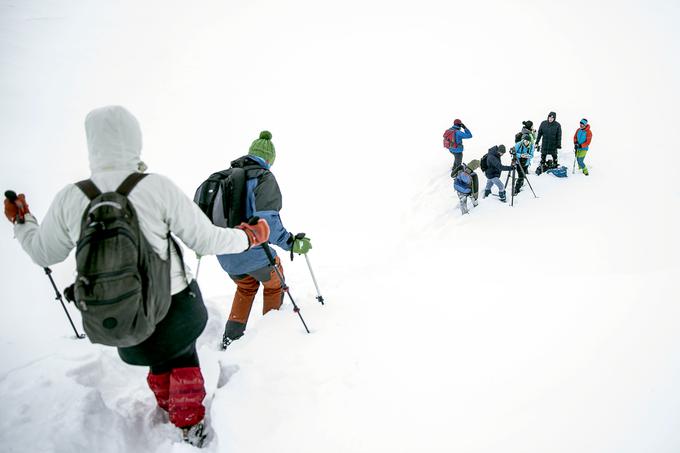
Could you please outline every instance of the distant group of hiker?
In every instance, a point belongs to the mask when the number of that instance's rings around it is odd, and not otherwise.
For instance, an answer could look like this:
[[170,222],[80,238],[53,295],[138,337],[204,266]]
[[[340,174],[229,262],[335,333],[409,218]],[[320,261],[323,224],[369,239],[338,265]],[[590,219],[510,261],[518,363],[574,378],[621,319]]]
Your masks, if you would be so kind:
[[[208,315],[198,284],[183,259],[182,251],[173,234],[198,255],[217,255],[221,266],[237,286],[222,343],[227,344],[243,336],[258,286],[264,285],[264,312],[281,308],[284,289],[283,268],[269,242],[291,253],[306,254],[311,248],[310,239],[302,234],[293,235],[284,228],[279,215],[282,205],[281,191],[271,171],[276,155],[271,133],[264,131],[252,143],[246,155],[232,162],[230,170],[213,175],[199,187],[194,202],[169,179],[162,175],[145,173],[146,165],[141,161],[142,133],[137,119],[122,106],[109,106],[90,111],[85,120],[91,175],[89,179],[68,185],[57,193],[41,224],[30,212],[25,195],[9,191],[5,192],[4,213],[13,224],[15,237],[34,262],[49,272],[48,266],[64,261],[76,247],[77,280],[64,293],[80,310],[86,335],[91,342],[117,347],[120,358],[127,364],[149,367],[147,382],[159,407],[167,413],[169,421],[181,429],[182,439],[195,446],[202,446],[206,437],[204,398],[206,394],[195,342],[206,326]],[[241,187],[236,183],[235,175],[240,175]]]
[[[478,205],[479,183],[475,170],[480,167],[487,179],[483,198],[492,195],[492,187],[497,186],[499,200],[505,203],[507,199],[506,191],[510,174],[504,184],[500,178],[502,171],[512,172],[513,182],[511,188],[513,197],[521,192],[536,150],[540,151],[541,159],[535,171],[536,174],[549,173],[559,177],[567,177],[567,168],[558,164],[558,150],[562,148],[562,131],[560,123],[556,121],[556,112],[550,112],[537,131],[533,127],[533,122],[529,120],[522,122],[522,129],[514,136],[514,144],[509,151],[512,156],[510,165],[502,165],[502,157],[506,152],[506,145],[493,145],[480,160],[474,159],[467,163],[463,162],[464,145],[463,140],[472,138],[472,133],[460,119],[455,119],[452,126],[444,131],[443,146],[455,157],[450,176],[455,180],[453,184],[460,201],[460,207],[463,214],[469,213],[467,202],[470,198],[474,207]],[[589,172],[584,160],[587,154],[592,138],[592,133],[587,119],[582,118],[573,137],[574,153],[574,173],[576,164],[586,177]]]

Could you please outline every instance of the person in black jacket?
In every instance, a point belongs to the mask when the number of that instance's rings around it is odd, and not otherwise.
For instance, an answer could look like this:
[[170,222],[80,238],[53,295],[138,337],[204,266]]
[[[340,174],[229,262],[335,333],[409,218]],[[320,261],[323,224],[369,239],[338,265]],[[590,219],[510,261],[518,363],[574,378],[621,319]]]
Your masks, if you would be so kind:
[[558,166],[557,150],[561,148],[562,133],[561,126],[556,120],[556,112],[550,112],[547,119],[541,123],[536,139],[536,145],[538,146],[542,138],[544,143],[541,147],[541,167],[545,166],[547,156],[550,155],[555,166]]
[[491,193],[491,189],[494,184],[499,188],[499,197],[501,202],[506,202],[506,196],[505,187],[500,178],[501,172],[513,170],[511,166],[502,165],[501,157],[506,151],[505,145],[501,145],[490,148],[486,157],[486,167],[485,174],[487,178],[487,182],[484,193],[484,198],[488,197]]

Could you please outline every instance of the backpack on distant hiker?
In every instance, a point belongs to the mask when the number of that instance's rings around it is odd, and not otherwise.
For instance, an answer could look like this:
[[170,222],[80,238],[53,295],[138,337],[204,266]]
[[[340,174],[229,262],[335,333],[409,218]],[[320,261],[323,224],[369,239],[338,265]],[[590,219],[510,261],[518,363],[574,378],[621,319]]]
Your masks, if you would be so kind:
[[455,135],[456,129],[451,128],[446,130],[445,131],[443,135],[443,146],[448,149],[457,149],[459,146],[455,139]]
[[170,278],[170,242],[173,242],[181,259],[181,250],[168,234],[168,259],[164,260],[154,251],[141,231],[137,213],[127,197],[140,180],[148,175],[141,173],[133,173],[127,177],[115,191],[102,193],[90,179],[75,183],[91,201],[83,214],[80,236],[77,242],[76,255],[77,279],[69,291],[82,315],[83,327],[91,342],[120,347],[134,346],[147,339],[154,331],[156,326],[167,314],[171,301]]
[[454,186],[455,190],[461,193],[466,194],[470,194],[472,191],[472,176],[464,170],[458,173],[454,180]]
[[481,158],[480,165],[480,169],[484,172],[486,172],[488,168],[487,159],[488,155],[486,154]]
[[231,229],[245,220],[246,186],[246,169],[238,167],[232,167],[222,171],[214,173],[199,186],[195,192],[194,201],[214,225]]

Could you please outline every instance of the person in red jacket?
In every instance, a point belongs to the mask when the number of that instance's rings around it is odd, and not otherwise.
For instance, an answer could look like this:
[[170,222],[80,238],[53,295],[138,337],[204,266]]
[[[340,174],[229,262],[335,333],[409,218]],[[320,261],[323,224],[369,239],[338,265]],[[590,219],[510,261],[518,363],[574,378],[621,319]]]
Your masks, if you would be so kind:
[[580,121],[580,125],[574,135],[574,141],[575,157],[581,170],[586,177],[589,173],[584,161],[592,139],[592,134],[588,120],[584,118]]

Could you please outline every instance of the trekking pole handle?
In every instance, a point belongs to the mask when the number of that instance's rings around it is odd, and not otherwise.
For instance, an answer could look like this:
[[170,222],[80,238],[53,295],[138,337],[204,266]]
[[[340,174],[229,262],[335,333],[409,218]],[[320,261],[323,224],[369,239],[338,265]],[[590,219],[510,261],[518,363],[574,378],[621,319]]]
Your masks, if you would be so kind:
[[[11,190],[7,190],[4,194],[5,196],[11,203],[16,204],[18,198],[17,193]],[[17,215],[17,217],[16,222],[20,224],[26,223],[24,217]]]
[[294,249],[295,240],[305,238],[306,234],[303,232],[301,232],[296,234],[289,239],[291,242],[290,256],[290,260],[293,261],[294,259],[294,254],[293,247]]

